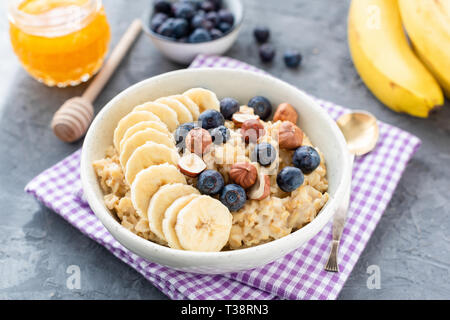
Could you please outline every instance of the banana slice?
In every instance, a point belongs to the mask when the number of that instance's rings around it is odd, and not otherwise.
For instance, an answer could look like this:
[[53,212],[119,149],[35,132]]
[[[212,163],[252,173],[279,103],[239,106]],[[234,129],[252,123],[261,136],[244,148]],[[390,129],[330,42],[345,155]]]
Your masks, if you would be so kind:
[[146,142],[151,141],[165,145],[170,148],[175,149],[175,144],[173,138],[169,138],[166,134],[151,128],[139,131],[130,137],[125,141],[120,153],[120,162],[123,168],[126,168],[127,163],[133,152],[139,147],[145,144]]
[[113,142],[115,149],[119,150],[120,143],[126,131],[131,127],[140,122],[145,121],[153,121],[157,122],[162,120],[153,113],[148,111],[134,111],[131,112],[120,120],[114,132]]
[[152,197],[162,185],[176,183],[186,184],[186,180],[184,176],[175,166],[168,164],[162,164],[158,165],[154,165],[139,172],[131,186],[131,198],[133,205],[140,217],[147,217],[148,207]]
[[157,165],[165,163],[177,165],[180,157],[176,149],[167,147],[166,145],[158,143],[151,141],[149,141],[134,150],[134,151],[126,163],[125,172],[125,177],[128,184],[131,185],[139,172],[153,165]]
[[175,229],[180,245],[186,250],[208,252],[213,252],[220,251],[226,244],[229,238],[232,224],[232,216],[227,207],[223,205],[220,201],[209,196],[199,196],[184,207],[178,214]]
[[202,88],[191,88],[182,94],[187,96],[195,103],[200,107],[200,113],[208,109],[212,109],[220,111],[220,103],[215,93],[209,90]]
[[183,250],[183,248],[180,244],[175,230],[175,226],[177,221],[177,217],[180,210],[182,209],[194,199],[201,196],[194,194],[189,194],[191,195],[184,196],[174,201],[166,210],[164,214],[164,218],[162,222],[162,228],[164,236],[168,244],[171,248]]
[[166,240],[163,232],[162,225],[163,218],[166,211],[169,206],[176,200],[181,197],[192,194],[199,194],[199,191],[195,188],[189,185],[177,183],[178,184],[171,184],[162,186],[158,190],[153,196],[150,202],[148,210],[148,217],[150,225],[150,230],[163,240]]
[[178,100],[167,97],[163,97],[158,99],[154,102],[167,105],[177,113],[177,117],[180,124],[193,121],[193,117],[189,110],[179,101]]
[[162,122],[166,123],[171,133],[178,127],[179,123],[177,113],[168,106],[164,104],[153,102],[147,102],[134,108],[134,111],[148,111],[153,113],[160,118]]
[[166,134],[170,137],[172,138],[173,137],[167,127],[163,122],[159,121],[143,121],[134,125],[128,129],[126,131],[119,145],[119,151],[121,150],[126,140],[133,135],[139,131],[146,130],[144,129],[151,128],[156,129],[156,130]]
[[169,98],[175,99],[181,102],[191,113],[193,117],[193,120],[197,120],[199,116],[200,112],[198,105],[191,100],[188,96],[184,95],[174,95],[169,97]]

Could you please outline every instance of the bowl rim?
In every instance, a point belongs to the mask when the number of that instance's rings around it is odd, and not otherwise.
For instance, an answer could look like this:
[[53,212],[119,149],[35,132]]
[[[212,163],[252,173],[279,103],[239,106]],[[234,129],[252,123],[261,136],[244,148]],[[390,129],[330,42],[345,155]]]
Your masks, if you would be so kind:
[[[163,78],[175,76],[179,74],[192,73],[228,72],[236,75],[249,73],[253,76],[261,77],[274,82],[279,86],[288,87],[298,92],[310,107],[314,108],[320,113],[332,130],[339,145],[339,150],[346,154],[347,147],[344,136],[335,122],[324,109],[317,104],[307,93],[284,81],[267,74],[258,73],[248,70],[225,68],[211,68],[183,69],[164,73],[141,81],[127,88],[114,97],[102,108],[93,121],[87,133],[82,147],[81,164],[81,178],[84,194],[91,209],[110,233],[114,239],[132,251],[144,251],[166,256],[171,256],[180,260],[196,258],[200,261],[229,258],[242,259],[262,251],[269,251],[280,247],[289,247],[289,242],[301,239],[301,235],[311,233],[316,236],[331,219],[344,197],[348,185],[351,181],[351,173],[349,157],[344,155],[342,166],[342,178],[339,182],[334,196],[330,195],[326,204],[312,221],[303,227],[283,237],[256,246],[233,250],[214,252],[201,252],[173,249],[140,237],[121,225],[104,205],[104,199],[95,197],[94,187],[99,187],[98,180],[96,186],[89,183],[89,175],[93,170],[87,154],[88,147],[95,138],[95,132],[104,116],[116,103],[140,88],[150,83],[156,83]],[[128,239],[133,243],[132,247],[139,248],[134,250],[128,244],[124,244],[118,239]],[[322,223],[322,227],[315,231],[316,225],[320,226]],[[304,244],[300,243],[296,248]]]
[[169,43],[184,45],[193,47],[217,42],[231,35],[241,28],[244,18],[245,14],[245,10],[243,4],[241,0],[235,0],[240,4],[241,14],[241,18],[233,24],[232,28],[226,33],[222,36],[218,38],[207,41],[195,43],[183,42],[175,41],[169,37],[163,36],[153,31],[149,26],[150,18],[153,14],[153,9],[151,5],[145,10],[143,15],[141,18],[142,24],[142,28],[145,34],[153,38]]

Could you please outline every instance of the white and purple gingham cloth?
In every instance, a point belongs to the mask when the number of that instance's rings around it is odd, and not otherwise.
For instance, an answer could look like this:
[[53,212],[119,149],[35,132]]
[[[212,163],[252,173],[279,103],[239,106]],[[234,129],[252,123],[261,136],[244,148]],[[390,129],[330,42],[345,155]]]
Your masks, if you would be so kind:
[[[117,257],[138,271],[169,297],[173,299],[330,299],[336,298],[357,261],[389,202],[408,162],[420,145],[420,139],[395,127],[379,122],[380,136],[376,149],[368,155],[356,159],[354,164],[350,207],[339,250],[341,273],[324,272],[324,267],[328,257],[332,235],[331,222],[318,234],[304,246],[276,261],[260,268],[243,272],[220,275],[200,275],[176,271],[140,258],[119,244],[103,226],[83,199],[80,189],[80,150],[45,171],[35,178],[24,189],[64,218],[82,232],[105,247]],[[200,55],[190,67],[219,67],[242,68],[262,72],[242,62],[225,57],[209,57]],[[315,99],[334,119],[349,110],[329,102]]]

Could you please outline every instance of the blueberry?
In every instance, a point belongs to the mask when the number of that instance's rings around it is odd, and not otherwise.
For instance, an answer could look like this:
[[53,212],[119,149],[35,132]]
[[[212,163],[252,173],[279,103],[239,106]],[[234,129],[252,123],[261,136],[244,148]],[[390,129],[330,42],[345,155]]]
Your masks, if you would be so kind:
[[209,109],[200,114],[198,120],[203,128],[207,130],[209,129],[216,128],[222,125],[224,125],[225,120],[222,114],[219,112],[215,110]]
[[198,127],[197,123],[193,122],[189,122],[181,125],[177,128],[174,134],[176,145],[180,150],[184,150],[185,144],[185,139],[187,135],[190,131],[196,127]]
[[304,180],[304,176],[301,170],[295,167],[288,166],[284,168],[278,173],[278,174],[276,179],[277,183],[281,190],[285,192],[291,192],[295,190],[302,185]]
[[208,12],[205,17],[206,17],[206,19],[212,22],[213,26],[213,27],[218,25],[220,21],[219,17],[217,13],[218,12],[211,11],[213,12]]
[[224,33],[226,33],[231,30],[232,26],[231,24],[224,22],[220,22],[218,26],[219,29]]
[[272,112],[272,106],[269,100],[266,98],[262,96],[255,96],[248,102],[248,106],[254,109],[254,113],[260,117],[264,121],[268,119]]
[[301,54],[297,51],[291,50],[289,50],[284,53],[284,61],[286,66],[290,68],[295,68],[299,66],[302,60],[302,58]]
[[152,18],[150,24],[150,29],[156,32],[163,22],[167,20],[168,16],[166,14],[162,13],[156,13]]
[[203,18],[206,14],[206,12],[205,11],[200,9],[201,10],[198,10],[196,14],[199,15],[203,16]]
[[247,199],[246,193],[244,189],[240,185],[234,184],[227,184],[223,189],[220,195],[220,201],[232,212],[237,211],[244,206]]
[[170,1],[162,0],[156,0],[154,3],[154,11],[156,12],[160,12],[165,14],[170,15],[171,11],[172,10]]
[[258,144],[257,144],[254,149],[252,155],[252,161],[256,161],[263,166],[268,166],[272,164],[276,159],[277,155],[277,151],[276,150],[270,143],[263,142]]
[[204,42],[209,41],[211,40],[211,36],[207,30],[203,28],[198,28],[194,30],[194,31],[189,37],[189,42],[194,43]]
[[194,9],[195,10],[199,10],[201,5],[201,3],[199,1],[195,0],[182,0],[179,2],[183,3],[184,2],[190,4]]
[[218,11],[219,18],[220,22],[225,22],[231,25],[235,24],[234,23],[234,16],[229,10],[225,9],[222,9]]
[[230,138],[230,132],[228,128],[223,125],[220,126],[211,130],[210,132],[212,139],[213,143],[217,145],[220,145],[227,142]]
[[179,38],[181,38],[187,36],[189,32],[189,24],[186,19],[178,18],[174,20],[174,28],[173,33],[174,37]]
[[312,147],[308,146],[301,146],[295,150],[292,161],[295,167],[299,168],[304,174],[308,174],[312,172],[319,166],[321,161],[320,156],[316,150]]
[[215,10],[217,11],[221,9],[222,7],[222,0],[210,0],[214,5],[215,6]]
[[213,28],[213,29],[210,30],[210,34],[212,39],[214,40],[222,37],[223,36],[223,32],[218,29]]
[[174,8],[175,9],[174,12],[175,17],[190,20],[195,14],[195,10],[193,6],[190,3],[186,2],[180,2],[182,3],[178,3]]
[[209,195],[213,195],[217,194],[221,191],[224,186],[224,180],[222,176],[218,171],[214,170],[204,170],[199,176],[197,182],[197,189],[203,194]]
[[256,27],[253,33],[255,38],[259,43],[263,43],[267,42],[270,36],[270,30],[266,27]]
[[174,38],[175,20],[176,19],[170,18],[169,18],[163,22],[159,27],[157,30],[157,33],[161,34],[160,35],[172,38]]
[[220,111],[226,120],[231,120],[234,113],[239,111],[240,107],[238,101],[232,98],[227,97],[227,98],[222,99],[220,102]]
[[261,61],[262,61],[266,63],[271,62],[275,56],[276,52],[275,47],[272,45],[268,43],[264,43],[266,44],[261,45],[259,49],[259,54]]
[[211,1],[203,1],[200,6],[202,10],[204,10],[206,12],[214,11],[215,9],[215,4]]
[[173,17],[174,15],[175,17],[175,12],[177,11],[177,7],[181,5],[181,3],[179,2],[174,2],[173,4],[172,2],[171,9],[171,14],[168,14]]
[[198,13],[192,18],[191,23],[191,27],[195,29],[203,26],[203,22],[206,20],[204,16],[205,15],[198,14]]
[[202,23],[201,29],[202,28],[203,28],[207,30],[212,30],[214,27],[214,25],[212,21],[208,20],[205,18]]

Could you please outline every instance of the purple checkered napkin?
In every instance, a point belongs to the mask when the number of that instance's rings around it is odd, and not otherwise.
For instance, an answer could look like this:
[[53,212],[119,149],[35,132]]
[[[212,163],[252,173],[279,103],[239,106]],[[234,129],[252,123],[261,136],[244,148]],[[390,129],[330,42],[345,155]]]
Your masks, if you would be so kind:
[[[120,245],[102,225],[90,209],[83,197],[79,171],[81,150],[77,151],[62,161],[35,177],[24,189],[64,218],[82,232],[108,249],[117,257],[134,268],[172,299],[335,299],[343,286],[376,226],[393,194],[407,163],[420,145],[420,139],[391,125],[379,122],[380,138],[375,150],[366,156],[357,158],[354,164],[351,199],[347,222],[342,236],[340,250],[341,273],[330,273],[323,270],[328,257],[332,237],[331,222],[318,234],[302,247],[278,260],[265,266],[249,271],[219,275],[201,275],[181,272],[144,260]],[[239,68],[262,72],[257,69],[242,62],[225,57],[209,57],[200,55],[190,67],[220,67]],[[349,110],[329,102],[315,99],[334,119]]]

